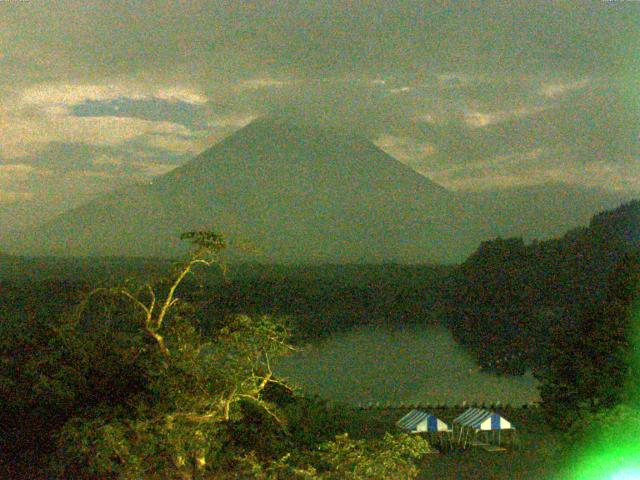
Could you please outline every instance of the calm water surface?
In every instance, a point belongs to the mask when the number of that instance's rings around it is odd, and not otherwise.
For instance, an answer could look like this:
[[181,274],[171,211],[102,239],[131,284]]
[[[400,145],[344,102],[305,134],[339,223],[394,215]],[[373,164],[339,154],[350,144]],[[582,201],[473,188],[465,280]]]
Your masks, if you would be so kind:
[[279,361],[275,368],[276,374],[283,376],[309,394],[316,394],[326,399],[359,404],[371,402],[398,404],[430,403],[493,402],[509,403],[519,405],[538,400],[537,382],[529,373],[522,377],[502,376],[481,372],[477,364],[453,339],[449,332],[443,327],[430,326],[408,328],[394,331],[381,328],[361,328],[308,345],[301,351]]

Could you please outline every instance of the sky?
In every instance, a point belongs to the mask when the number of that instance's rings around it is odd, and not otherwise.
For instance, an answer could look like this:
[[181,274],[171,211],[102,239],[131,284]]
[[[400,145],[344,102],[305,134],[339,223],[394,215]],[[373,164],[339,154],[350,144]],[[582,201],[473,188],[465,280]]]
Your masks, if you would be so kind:
[[189,1],[1,0],[0,7],[0,222],[7,229],[23,228],[90,199],[96,195],[167,172],[254,119],[266,115],[281,115],[356,129],[399,160],[451,190],[482,190],[561,182],[622,192],[640,191],[640,0],[533,1],[347,1],[339,0]]

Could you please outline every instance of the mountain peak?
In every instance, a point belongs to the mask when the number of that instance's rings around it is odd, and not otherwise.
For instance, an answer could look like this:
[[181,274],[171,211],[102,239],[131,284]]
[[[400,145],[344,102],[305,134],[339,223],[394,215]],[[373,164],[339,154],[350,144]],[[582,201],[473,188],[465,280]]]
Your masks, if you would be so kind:
[[302,147],[306,148],[336,143],[343,145],[352,145],[356,144],[373,146],[369,140],[350,129],[341,128],[331,123],[320,123],[304,118],[285,116],[266,116],[257,118],[228,138],[237,141],[265,142],[281,148]]
[[[63,215],[44,227],[33,238],[46,239],[33,247],[53,253],[70,248],[73,255],[174,255],[177,251],[179,234],[184,231],[211,229],[223,233],[232,245],[251,245],[249,258],[267,262],[315,262],[448,261],[461,259],[474,245],[463,246],[464,237],[459,235],[463,212],[453,194],[388,155],[363,136],[327,125],[286,117],[265,117],[256,120],[181,166],[156,179],[153,184],[99,200]],[[112,225],[122,226],[115,233]]]
[[[386,154],[365,137],[354,132],[341,130],[330,124],[320,124],[304,119],[282,116],[266,116],[255,120],[218,143],[203,152],[192,161],[168,173],[167,177],[183,176],[189,171],[199,170],[202,176],[207,169],[218,169],[222,165],[228,165],[230,169],[252,171],[254,175],[260,175],[268,165],[286,168],[295,163],[316,166],[315,173],[308,170],[297,172],[304,177],[315,176],[318,181],[324,172],[343,170],[334,174],[344,177],[366,174],[372,166],[371,161],[380,169],[388,169],[411,170],[411,175],[425,182],[431,182]],[[233,171],[228,171],[228,175],[234,175]],[[355,170],[360,170],[358,175]]]

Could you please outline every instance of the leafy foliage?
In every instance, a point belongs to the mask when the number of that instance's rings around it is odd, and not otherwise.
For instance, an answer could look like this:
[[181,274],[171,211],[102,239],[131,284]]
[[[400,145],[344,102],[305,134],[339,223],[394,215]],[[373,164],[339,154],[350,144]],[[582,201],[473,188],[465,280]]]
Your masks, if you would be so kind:
[[219,236],[206,232],[192,232],[184,237],[195,243],[192,255],[165,282],[141,284],[127,283],[119,287],[99,288],[90,292],[76,309],[33,330],[39,337],[24,338],[24,343],[38,350],[25,359],[21,377],[10,371],[12,357],[4,355],[1,373],[3,398],[11,399],[10,390],[19,391],[12,405],[14,414],[31,407],[37,416],[45,416],[46,411],[58,412],[60,419],[51,433],[57,438],[52,468],[58,476],[68,478],[86,474],[135,478],[157,475],[190,478],[195,472],[221,468],[235,459],[224,449],[232,441],[231,424],[242,420],[247,404],[251,404],[273,420],[271,428],[283,429],[275,404],[265,399],[263,393],[269,384],[282,383],[273,377],[270,360],[289,351],[289,328],[283,323],[265,316],[250,317],[245,315],[229,316],[210,337],[203,337],[194,318],[194,308],[178,298],[176,290],[197,265],[209,266],[219,262],[218,254],[225,244]]
[[[30,418],[46,422],[52,413],[58,417],[48,429],[33,432],[53,447],[40,453],[48,455],[49,470],[40,475],[59,478],[300,478],[413,478],[418,473],[413,461],[429,450],[428,443],[421,439],[388,436],[379,441],[351,440],[346,435],[336,437],[345,420],[320,401],[295,398],[290,388],[272,374],[272,360],[291,351],[289,325],[265,315],[229,315],[209,328],[205,337],[197,322],[196,307],[177,296],[180,285],[197,266],[220,264],[219,253],[224,246],[222,238],[209,232],[191,232],[183,236],[195,245],[190,257],[167,278],[156,282],[128,282],[116,287],[102,287],[90,291],[76,307],[51,320],[36,316],[39,325],[22,328],[14,323],[13,342],[31,352],[19,355],[23,363],[19,376],[11,369],[17,366],[10,354],[11,342],[4,345],[0,376],[3,399],[8,400],[4,415],[12,422],[22,412],[29,412]],[[11,391],[17,394],[11,402]]]
[[191,231],[181,234],[180,239],[183,240],[189,240],[196,246],[202,249],[204,249],[210,252],[214,252],[226,248],[226,244],[222,236],[210,231]]
[[551,344],[548,367],[538,373],[542,381],[541,395],[548,417],[562,425],[571,425],[574,421],[603,409],[610,408],[625,400],[625,386],[638,380],[630,369],[632,352],[631,341],[637,327],[633,322],[632,311],[636,297],[640,294],[640,254],[630,255],[624,257],[610,277],[604,298],[582,310],[579,320],[571,330],[556,329]]
[[[52,477],[79,478],[193,476],[200,450],[207,462],[202,472],[219,477],[222,470],[239,473],[241,466],[252,464],[261,471],[287,478],[318,466],[318,446],[345,431],[361,433],[350,411],[334,408],[319,400],[295,397],[288,386],[271,376],[259,395],[252,394],[260,388],[273,358],[288,351],[289,324],[258,313],[262,309],[269,311],[269,305],[256,305],[251,315],[231,313],[246,310],[241,304],[227,309],[226,314],[211,320],[210,310],[202,310],[203,303],[219,302],[218,289],[229,284],[216,282],[199,291],[194,272],[201,278],[207,271],[205,263],[194,263],[174,293],[161,322],[157,321],[176,281],[195,257],[190,257],[168,273],[159,271],[155,280],[144,281],[147,264],[140,265],[139,279],[88,291],[87,280],[29,280],[24,286],[5,282],[0,306],[1,330],[0,391],[3,403],[1,433],[3,456],[12,462],[21,454],[24,464],[52,465],[51,471],[33,474],[34,478]],[[345,306],[335,302],[348,290],[350,301],[361,300],[360,292],[351,290],[363,277],[371,290],[364,300],[378,302],[382,308],[395,303],[373,291],[392,292],[408,275],[417,290],[423,270],[400,271],[399,267],[351,268],[320,273],[323,283],[310,271],[278,286],[283,295],[268,289],[257,292],[267,300],[272,293],[282,305],[300,306],[284,293],[291,287],[295,294],[308,295],[309,310],[324,296],[335,310]],[[218,265],[217,251],[201,251],[197,258]],[[191,421],[184,414],[205,416],[216,410],[219,420]],[[238,385],[229,406],[229,420],[225,420],[224,402]],[[195,441],[198,430],[205,438],[204,447]],[[260,288],[260,282],[243,286],[249,295],[249,287]],[[85,270],[72,271],[80,278],[85,278]],[[315,315],[322,319],[324,311],[321,307]],[[380,284],[390,273],[393,280]],[[193,255],[202,248],[194,243]],[[341,286],[334,292],[336,277]],[[156,335],[162,336],[163,349]]]
[[[337,436],[346,422],[319,402],[295,399],[287,385],[272,376],[271,361],[290,350],[290,325],[260,313],[286,307],[294,311],[312,310],[320,297],[327,305],[344,296],[356,313],[386,312],[390,305],[405,301],[410,308],[398,311],[398,320],[432,306],[433,297],[420,307],[419,278],[412,273],[412,290],[398,293],[379,280],[365,286],[337,285],[331,277],[319,291],[311,289],[306,275],[290,283],[267,285],[258,278],[244,289],[256,288],[256,295],[230,290],[222,316],[210,322],[209,311],[187,300],[200,297],[179,291],[199,268],[219,264],[224,239],[210,232],[190,232],[183,238],[193,243],[192,255],[166,279],[91,290],[75,311],[64,310],[78,287],[64,284],[49,300],[57,303],[47,310],[42,295],[28,305],[5,290],[0,310],[0,381],[2,450],[17,451],[31,443],[51,459],[52,473],[63,478],[193,478],[199,476],[241,478],[411,478],[416,475],[415,462],[428,446],[416,437],[373,440]],[[457,338],[474,351],[485,367],[516,374],[534,366],[543,382],[542,395],[547,416],[566,426],[578,419],[588,422],[625,399],[622,387],[629,373],[629,311],[639,276],[637,219],[640,202],[595,217],[589,228],[570,232],[563,239],[526,245],[520,240],[496,240],[485,244],[454,273],[440,306]],[[212,304],[225,297],[213,293],[208,299]],[[257,313],[238,316],[237,310]],[[249,298],[252,309],[241,302]]]
[[420,436],[403,434],[398,435],[386,434],[382,440],[353,440],[347,433],[336,436],[333,440],[322,443],[316,452],[299,452],[294,455],[288,454],[267,464],[261,464],[251,455],[244,457],[233,478],[251,478],[269,480],[283,479],[344,480],[385,480],[391,478],[402,480],[408,480],[416,478],[419,472],[416,462],[432,451],[428,442]]
[[610,408],[603,408],[583,415],[581,422],[574,423],[565,435],[569,445],[578,448],[584,448],[585,443],[592,443],[598,448],[609,448],[617,443],[622,438],[630,438],[637,439],[640,434],[640,409],[626,403],[622,403]]
[[640,250],[640,201],[635,201],[608,212],[604,212],[594,217],[589,227],[576,229],[567,233],[564,238],[526,244],[520,239],[497,239],[482,243],[476,252],[468,258],[450,278],[442,304],[442,314],[457,340],[473,351],[484,368],[512,374],[521,374],[527,369],[543,369],[547,366],[552,330],[565,331],[579,328],[580,321],[587,321],[584,312],[606,300],[608,280],[617,265],[628,255]]
[[322,461],[326,462],[328,468],[321,478],[331,479],[358,480],[368,479],[373,480],[392,478],[401,479],[414,479],[418,474],[418,470],[414,462],[431,452],[428,442],[420,436],[404,434],[395,436],[387,433],[381,441],[351,440],[347,434],[337,436],[334,441],[325,443],[320,447]]

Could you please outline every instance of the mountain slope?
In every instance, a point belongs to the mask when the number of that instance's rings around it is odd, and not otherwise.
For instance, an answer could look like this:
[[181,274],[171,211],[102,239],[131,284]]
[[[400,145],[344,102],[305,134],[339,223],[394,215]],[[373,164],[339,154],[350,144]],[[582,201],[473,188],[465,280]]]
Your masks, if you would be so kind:
[[80,255],[174,255],[180,251],[178,237],[181,231],[207,228],[222,232],[236,248],[243,245],[244,253],[232,247],[231,256],[277,262],[427,261],[447,262],[460,260],[474,248],[474,242],[462,231],[470,226],[464,209],[453,194],[390,157],[364,138],[348,133],[271,118],[255,121],[180,167],[156,179],[150,184],[113,193],[64,214],[13,243],[11,250],[32,254]]
[[630,194],[568,184],[559,182],[528,186],[472,192],[459,192],[458,195],[475,218],[482,218],[484,231],[480,234],[480,240],[485,240],[494,236],[509,237],[523,237],[524,241],[549,239],[562,236],[566,231],[579,226],[586,226],[593,215],[604,210],[613,209],[634,197]]

